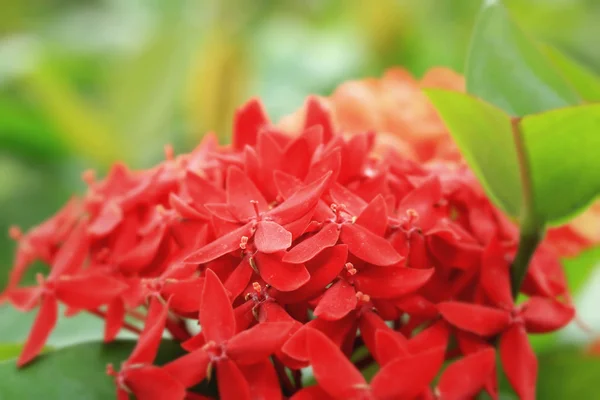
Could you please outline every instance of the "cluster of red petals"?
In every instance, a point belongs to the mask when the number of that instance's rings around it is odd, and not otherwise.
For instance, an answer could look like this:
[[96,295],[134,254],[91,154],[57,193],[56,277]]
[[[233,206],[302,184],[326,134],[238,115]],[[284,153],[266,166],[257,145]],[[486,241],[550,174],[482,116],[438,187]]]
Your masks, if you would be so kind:
[[[122,328],[140,333],[134,352],[119,368],[109,366],[120,400],[132,394],[141,399],[203,399],[195,390],[201,382],[216,379],[220,399],[467,399],[484,390],[496,399],[496,342],[503,369],[521,399],[535,399],[537,362],[526,335],[557,330],[573,318],[562,268],[551,247],[542,246],[536,254],[522,290],[530,299],[517,306],[511,297],[509,281],[510,261],[516,251],[517,231],[489,202],[468,170],[457,165],[423,164],[406,159],[392,151],[383,156],[373,154],[375,133],[357,134],[348,139],[335,130],[329,114],[318,100],[310,98],[301,132],[295,137],[282,133],[269,121],[258,101],[251,101],[236,113],[232,146],[222,147],[209,135],[193,152],[175,157],[169,150],[165,162],[150,170],[133,171],[116,164],[105,179],[98,182],[91,172],[83,175],[90,188],[83,198],[72,201],[50,220],[24,234],[13,228],[11,233],[19,244],[6,298],[25,312],[39,306],[37,317],[18,362],[22,366],[37,356],[56,323],[60,303],[66,306],[66,316],[88,311],[105,319],[105,341],[113,341]],[[181,342],[186,354],[163,365],[153,364],[164,333]],[[35,259],[49,265],[48,277],[39,276],[36,287],[19,286],[25,272]],[[368,383],[361,370],[374,363],[380,368]],[[306,385],[306,368],[311,366],[315,378]]]

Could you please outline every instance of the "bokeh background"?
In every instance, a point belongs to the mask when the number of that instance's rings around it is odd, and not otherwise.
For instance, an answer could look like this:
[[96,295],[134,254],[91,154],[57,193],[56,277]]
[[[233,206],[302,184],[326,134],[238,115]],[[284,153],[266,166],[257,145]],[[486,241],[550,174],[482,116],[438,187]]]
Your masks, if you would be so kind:
[[[172,143],[177,152],[191,149],[207,131],[214,131],[224,143],[228,140],[233,110],[251,96],[259,95],[274,120],[297,109],[309,93],[328,95],[342,81],[380,75],[389,67],[400,65],[419,77],[430,67],[442,65],[462,73],[470,36],[480,0],[252,0],[85,0],[0,0],[0,232],[6,232],[11,223],[27,228],[51,214],[75,192],[82,191],[81,170],[94,167],[101,175],[113,161],[123,160],[133,167],[146,167],[163,158],[163,144]],[[515,19],[534,37],[559,48],[593,70],[600,73],[600,0],[505,0]],[[593,272],[600,255],[593,250],[577,260],[567,261],[578,288],[581,318],[594,329],[600,329],[600,315],[593,304],[600,304],[600,271]],[[0,287],[4,285],[12,259],[13,244],[4,233],[0,237]],[[564,340],[588,341],[591,335],[574,326],[568,329]]]

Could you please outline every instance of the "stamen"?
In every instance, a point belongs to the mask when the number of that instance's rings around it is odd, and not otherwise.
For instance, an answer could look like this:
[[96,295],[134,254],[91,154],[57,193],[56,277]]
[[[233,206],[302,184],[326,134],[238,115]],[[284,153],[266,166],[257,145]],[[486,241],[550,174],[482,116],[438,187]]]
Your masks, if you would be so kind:
[[257,219],[260,219],[260,212],[258,206],[258,201],[254,200],[252,200],[250,201],[253,206]]
[[357,293],[356,291],[356,296],[359,301],[365,302],[365,303],[370,301],[370,296],[360,291],[358,291]]
[[351,262],[347,262],[345,265],[346,270],[349,275],[354,275],[358,272],[357,271],[354,266]]
[[96,182],[96,171],[92,169],[88,169],[83,172],[81,176],[83,181],[90,186]]
[[240,247],[242,250],[246,250],[248,241],[250,239],[246,236],[242,236],[241,238]]
[[113,364],[112,363],[108,363],[106,367],[106,374],[109,376],[113,377],[117,377],[118,375],[117,371],[114,368]]
[[413,224],[417,222],[419,218],[419,215],[417,211],[413,209],[407,209],[406,212],[408,218],[407,221],[409,224]]
[[10,238],[16,241],[18,241],[23,237],[23,233],[20,227],[16,226],[17,225],[13,225],[9,227],[8,233]]
[[263,290],[262,289],[261,285],[257,282],[253,282],[253,284],[252,285],[254,290],[258,293],[259,293]]
[[36,277],[36,282],[39,284],[37,285],[43,286],[45,282],[45,279],[43,274],[41,273],[37,273],[35,277]]
[[174,160],[174,150],[171,144],[166,144],[164,147],[165,157],[167,161],[171,161]]

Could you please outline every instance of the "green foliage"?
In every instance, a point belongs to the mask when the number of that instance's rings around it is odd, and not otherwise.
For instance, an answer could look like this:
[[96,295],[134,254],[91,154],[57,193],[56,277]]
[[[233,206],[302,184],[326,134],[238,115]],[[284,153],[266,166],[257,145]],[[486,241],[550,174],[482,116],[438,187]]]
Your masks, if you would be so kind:
[[518,159],[513,136],[510,117],[499,109],[494,106],[469,95],[461,93],[435,89],[427,89],[426,93],[435,106],[462,152],[462,154],[480,180],[489,196],[508,214],[512,216],[518,216],[521,208],[521,185]]
[[600,104],[594,104],[549,111],[542,114],[528,116],[522,119],[520,126],[524,147],[528,157],[529,169],[531,176],[534,211],[540,220],[553,224],[560,224],[584,209],[600,192],[600,159],[598,152],[600,145]]
[[[519,218],[533,232],[538,231],[546,225],[563,223],[585,208],[600,192],[600,159],[596,156],[600,144],[600,105],[585,105],[558,109],[554,108],[580,103],[580,98],[540,49],[513,23],[500,1],[487,1],[482,10],[473,36],[466,77],[468,91],[481,99],[475,99],[465,94],[431,90],[426,91],[470,165],[495,203],[511,216]],[[594,99],[594,89],[600,82],[564,57],[559,57],[554,51],[552,59],[561,61],[562,71],[581,87],[588,87],[585,98]],[[510,114],[522,117],[522,119],[511,118]]]
[[[40,399],[57,400],[61,399],[100,400],[115,398],[115,387],[111,377],[107,376],[104,372],[108,363],[112,363],[118,369],[121,362],[125,360],[135,345],[135,341],[117,341],[110,344],[95,342],[84,343],[72,346],[43,355],[31,364],[22,369],[17,369],[14,360],[0,362],[0,399]],[[182,351],[177,343],[170,341],[162,341],[157,359],[157,364],[162,364],[180,355]]]
[[466,70],[467,91],[499,107],[513,116],[521,116],[579,103],[580,99],[571,86],[548,60],[538,46],[513,22],[500,0],[487,0],[481,11],[472,36],[472,40]]

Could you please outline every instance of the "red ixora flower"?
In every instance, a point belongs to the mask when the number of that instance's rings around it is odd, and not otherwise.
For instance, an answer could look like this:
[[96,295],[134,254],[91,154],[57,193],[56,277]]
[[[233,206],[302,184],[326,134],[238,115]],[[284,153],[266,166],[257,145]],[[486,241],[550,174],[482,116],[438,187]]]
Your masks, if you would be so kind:
[[[421,399],[456,400],[475,397],[483,389],[497,399],[494,343],[499,336],[501,360],[512,385],[523,399],[534,398],[536,362],[525,335],[556,330],[571,320],[574,311],[563,299],[569,298],[560,263],[550,247],[540,247],[522,289],[530,299],[516,306],[509,290],[509,265],[519,233],[491,204],[465,166],[413,162],[393,150],[374,154],[376,134],[367,132],[346,137],[333,122],[326,106],[316,98],[308,99],[301,129],[293,136],[271,123],[258,100],[251,100],[236,113],[231,146],[220,146],[211,134],[192,152],[177,156],[167,147],[165,161],[148,170],[133,171],[121,164],[114,165],[105,179],[97,180],[92,172],[83,173],[89,188],[84,197],[73,200],[50,220],[26,233],[12,227],[11,233],[18,245],[11,281],[0,299],[8,299],[16,308],[27,311],[40,304],[38,315],[18,362],[21,366],[36,358],[58,318],[59,303],[66,306],[65,318],[84,311],[105,319],[104,341],[112,342],[123,328],[140,335],[134,349],[118,370],[109,365],[120,400],[133,395],[142,400],[211,399],[203,390],[212,380],[222,399]],[[165,333],[181,344],[186,353],[157,366],[155,359]],[[49,266],[47,278],[39,274],[37,287],[22,282],[30,265],[39,259]],[[363,376],[365,367],[380,368],[369,382]],[[317,384],[307,385],[306,368],[311,366]]]

